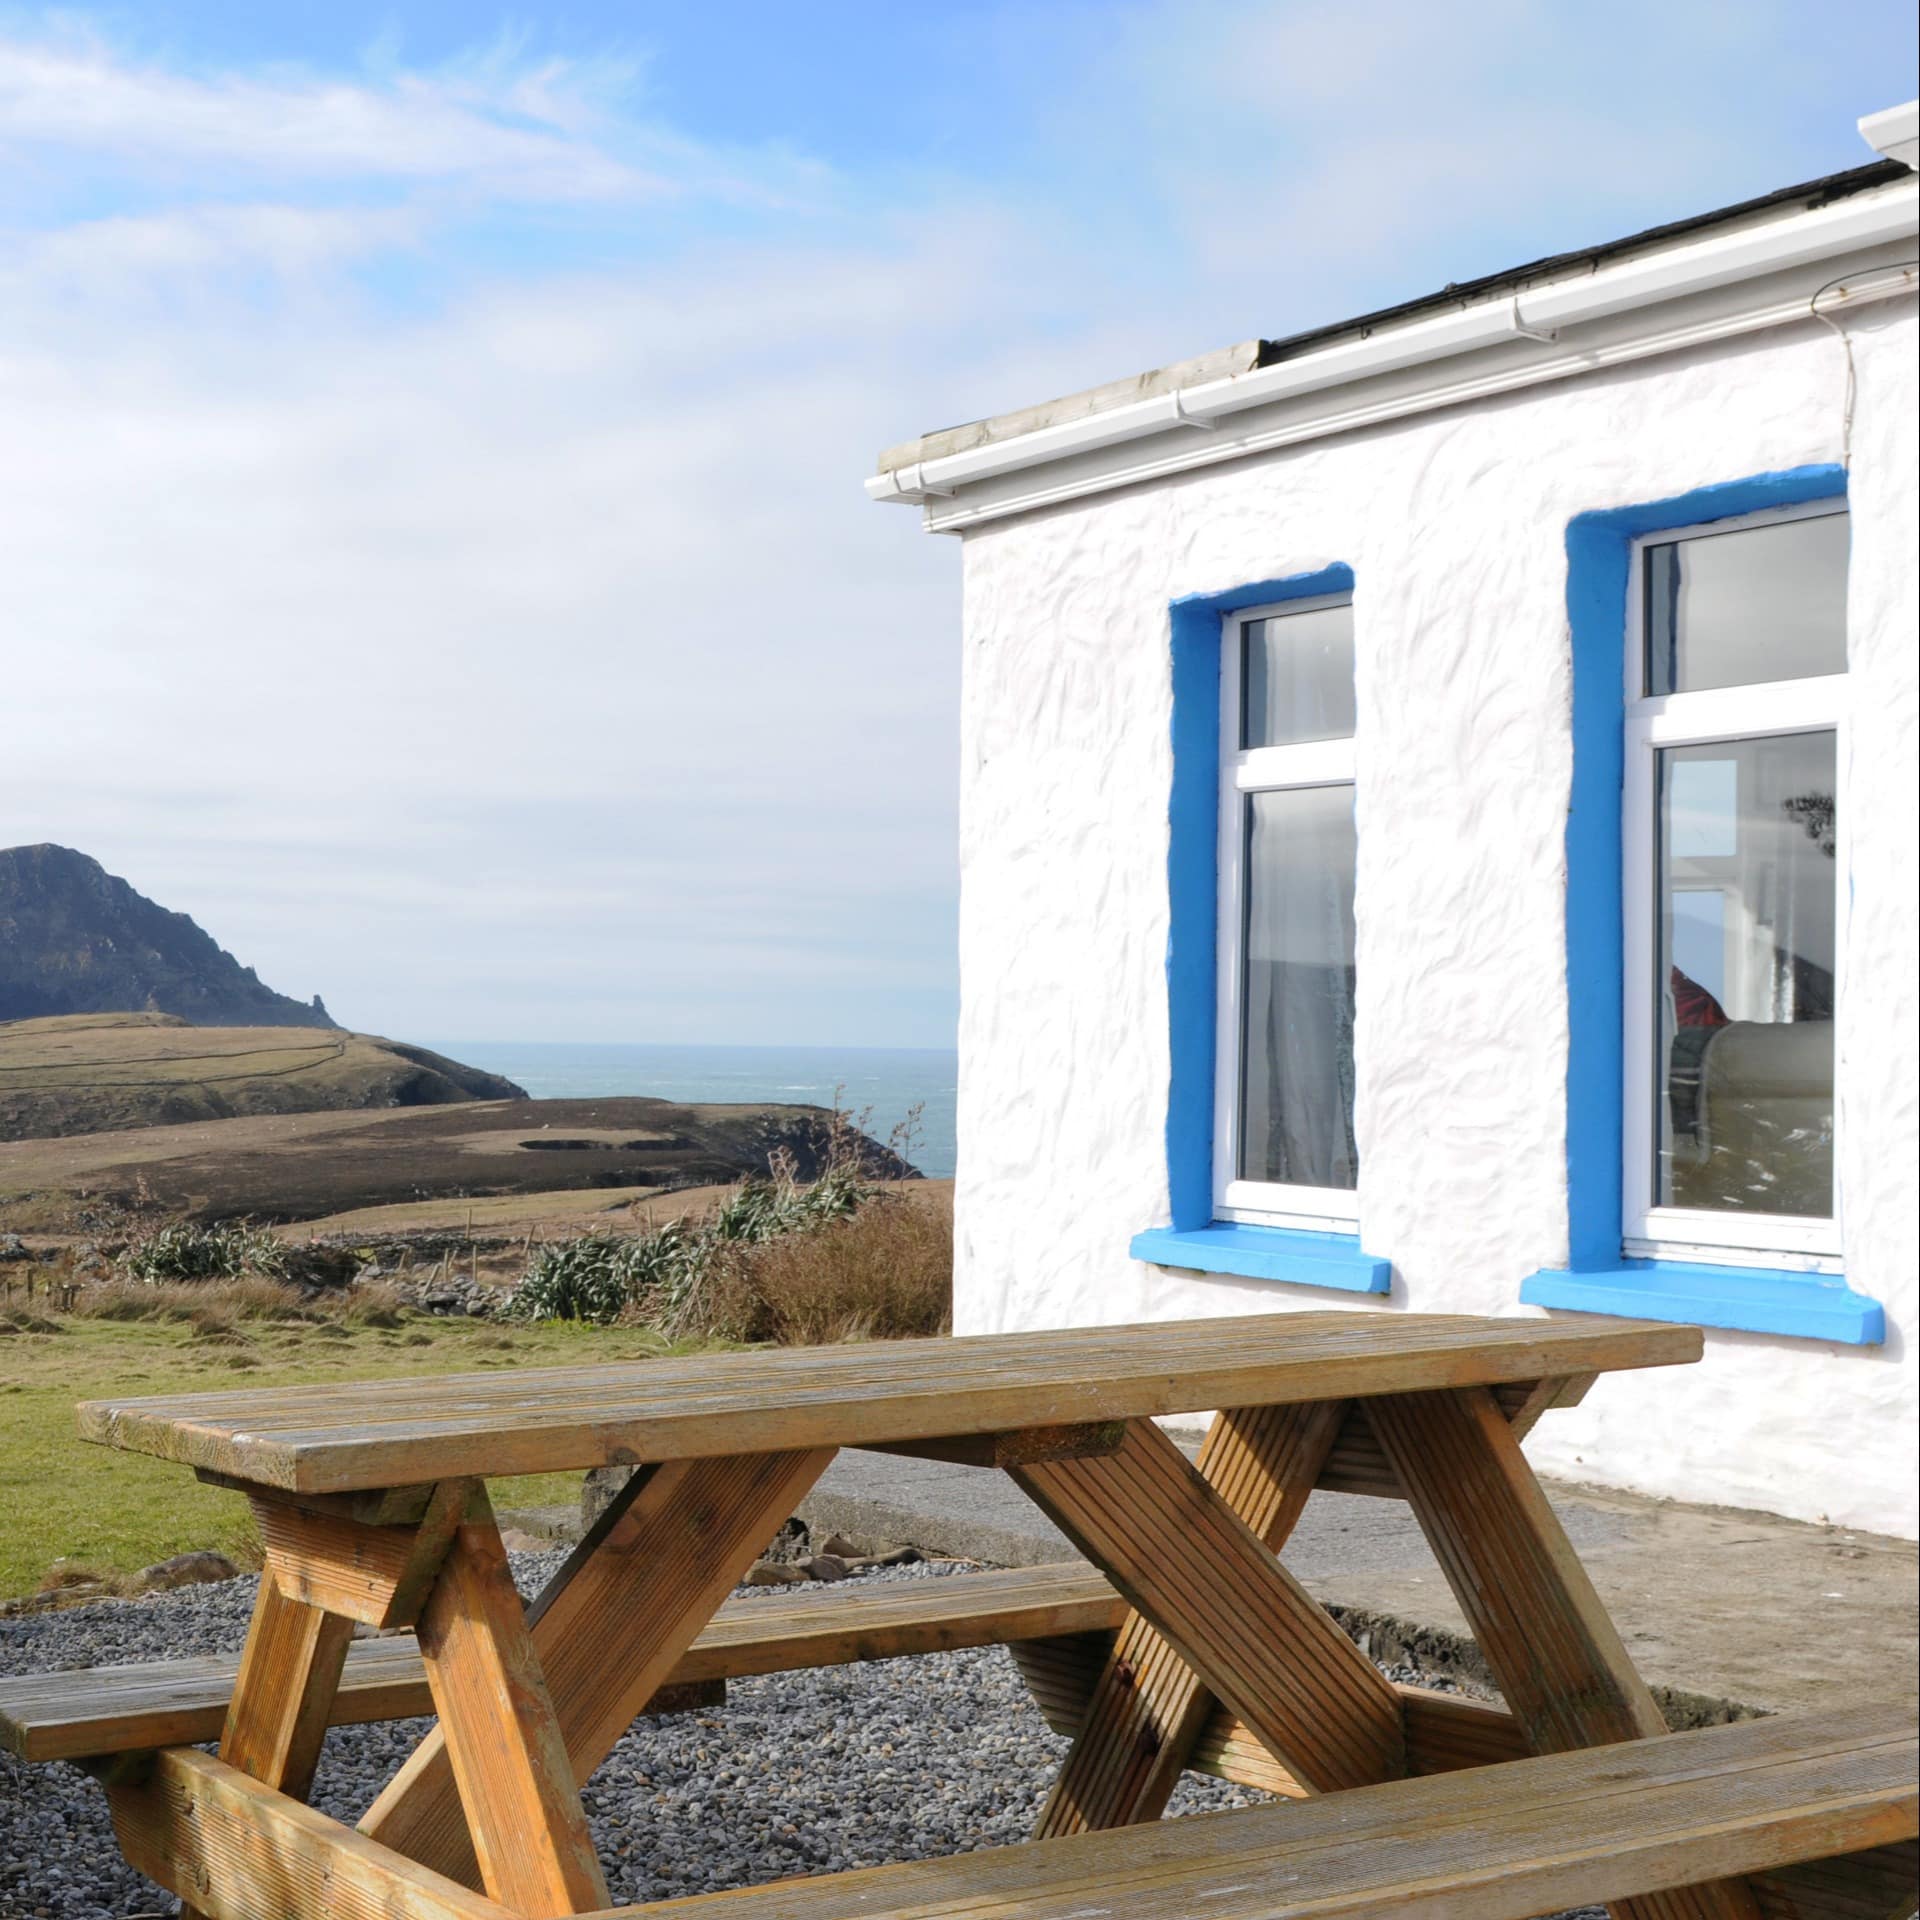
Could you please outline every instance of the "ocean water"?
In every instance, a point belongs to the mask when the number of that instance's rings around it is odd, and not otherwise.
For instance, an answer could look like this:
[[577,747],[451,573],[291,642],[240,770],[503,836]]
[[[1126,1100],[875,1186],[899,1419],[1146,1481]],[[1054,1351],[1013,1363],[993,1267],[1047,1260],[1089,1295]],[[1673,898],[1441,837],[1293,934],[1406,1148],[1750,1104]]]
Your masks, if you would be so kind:
[[830,1105],[835,1101],[856,1118],[866,1113],[866,1131],[884,1142],[918,1105],[921,1119],[908,1156],[926,1176],[949,1177],[954,1172],[957,1057],[951,1050],[856,1048],[532,1043],[436,1040],[421,1043],[477,1068],[506,1076],[541,1098],[647,1095],[687,1102],[779,1102]]

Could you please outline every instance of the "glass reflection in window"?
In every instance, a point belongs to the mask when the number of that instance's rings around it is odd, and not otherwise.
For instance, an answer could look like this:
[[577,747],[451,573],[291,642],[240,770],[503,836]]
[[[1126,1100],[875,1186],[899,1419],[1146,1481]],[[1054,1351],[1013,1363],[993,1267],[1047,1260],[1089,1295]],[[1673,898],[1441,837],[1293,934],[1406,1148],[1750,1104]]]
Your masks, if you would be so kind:
[[1656,1205],[1827,1217],[1833,1210],[1833,1035],[1836,953],[1836,735],[1820,731],[1662,749],[1655,758],[1659,809]]

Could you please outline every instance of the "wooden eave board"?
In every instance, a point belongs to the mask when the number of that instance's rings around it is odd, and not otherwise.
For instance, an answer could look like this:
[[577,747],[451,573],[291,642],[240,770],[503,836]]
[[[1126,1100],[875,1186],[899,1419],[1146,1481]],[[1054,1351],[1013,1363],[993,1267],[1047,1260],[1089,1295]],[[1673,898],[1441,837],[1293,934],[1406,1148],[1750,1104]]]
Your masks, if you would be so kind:
[[511,1475],[823,1445],[854,1445],[1030,1427],[1508,1382],[1695,1361],[1704,1344],[1698,1328],[1623,1320],[1563,1321],[1333,1312],[1265,1315],[1125,1327],[770,1350],[584,1367],[503,1369],[481,1374],[82,1402],[76,1412],[82,1437],[294,1492],[337,1492],[462,1476]]
[[[940,1576],[913,1581],[775,1589],[727,1601],[674,1670],[670,1686],[1113,1629],[1125,1613],[1125,1602],[1096,1570],[1075,1562],[1058,1566]],[[218,1739],[238,1663],[232,1654],[0,1679],[0,1748],[35,1762]],[[357,1724],[431,1714],[433,1705],[414,1637],[409,1634],[353,1642],[329,1724]]]
[[1841,1715],[1782,1716],[1267,1806],[1084,1834],[964,1855],[611,1910],[595,1920],[633,1920],[943,1920],[1085,1920],[1095,1914],[1137,1920],[1260,1920],[1428,1913],[1508,1920],[1873,1846],[1912,1835],[1920,1818],[1912,1708],[1875,1707]]

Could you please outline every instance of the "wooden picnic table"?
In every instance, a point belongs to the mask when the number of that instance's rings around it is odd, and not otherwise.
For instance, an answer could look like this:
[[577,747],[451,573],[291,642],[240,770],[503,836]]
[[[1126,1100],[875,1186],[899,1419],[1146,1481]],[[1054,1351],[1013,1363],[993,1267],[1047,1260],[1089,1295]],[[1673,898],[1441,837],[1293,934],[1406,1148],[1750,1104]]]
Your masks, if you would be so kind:
[[[103,1769],[122,1846],[133,1863],[213,1920],[562,1915],[609,1907],[578,1788],[662,1687],[674,1681],[732,1589],[844,1444],[962,1461],[1008,1471],[1124,1598],[1110,1645],[1080,1684],[1078,1730],[1038,1826],[1043,1842],[1155,1821],[1201,1744],[1239,1741],[1295,1794],[1439,1787],[1405,1776],[1486,1757],[1421,1758],[1425,1721],[1288,1572],[1278,1553],[1316,1485],[1392,1495],[1411,1502],[1505,1696],[1520,1747],[1548,1755],[1665,1735],[1665,1725],[1521,1453],[1525,1429],[1606,1371],[1696,1360],[1698,1329],[1631,1322],[1304,1313],[1169,1324],[752,1353],[424,1379],[88,1402],[78,1410],[85,1438],[175,1461],[245,1493],[257,1518],[267,1563],[215,1759],[183,1744]],[[355,1626],[413,1627],[437,1723],[353,1831],[304,1807]],[[638,1471],[546,1591],[523,1609],[484,1487],[487,1477],[629,1463]],[[1729,1876],[1615,1902],[1629,1920],[1755,1920],[1748,1884]],[[756,1914],[901,1911],[851,1876],[843,1907],[825,1880],[785,1905],[726,1895]],[[915,1868],[914,1912],[945,1886],[969,1914],[1016,1910],[961,1900],[995,1855]],[[1217,1410],[1196,1465],[1155,1425],[1155,1416]],[[1898,1837],[1822,1803],[1821,1845]],[[1077,1631],[1091,1619],[1085,1591],[1057,1602]],[[1030,1597],[1023,1632],[1050,1616]]]

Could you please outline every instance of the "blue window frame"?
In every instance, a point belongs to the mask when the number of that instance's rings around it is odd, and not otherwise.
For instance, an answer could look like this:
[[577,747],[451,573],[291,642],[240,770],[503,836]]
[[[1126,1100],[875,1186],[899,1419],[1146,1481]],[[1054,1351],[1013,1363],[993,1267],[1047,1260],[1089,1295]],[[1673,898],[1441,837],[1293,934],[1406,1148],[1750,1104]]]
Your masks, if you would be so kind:
[[1298,1230],[1216,1218],[1216,1067],[1218,1040],[1222,630],[1227,616],[1239,611],[1351,592],[1354,576],[1347,565],[1336,566],[1177,601],[1171,606],[1172,744],[1168,871],[1170,926],[1166,971],[1171,1062],[1166,1132],[1171,1224],[1135,1235],[1129,1248],[1134,1258],[1168,1267],[1367,1293],[1390,1290],[1391,1266],[1362,1252],[1357,1234]]
[[1623,1249],[1623,859],[1622,805],[1628,603],[1635,541],[1643,536],[1846,495],[1845,470],[1822,464],[1704,487],[1657,503],[1581,515],[1567,528],[1568,602],[1573,668],[1573,779],[1566,839],[1566,928],[1569,1047],[1567,1093],[1568,1265],[1535,1273],[1521,1285],[1521,1300],[1550,1307],[1818,1338],[1845,1344],[1876,1344],[1884,1339],[1884,1316],[1879,1303],[1850,1289],[1843,1274],[1793,1271],[1780,1266],[1712,1264],[1627,1256]]

